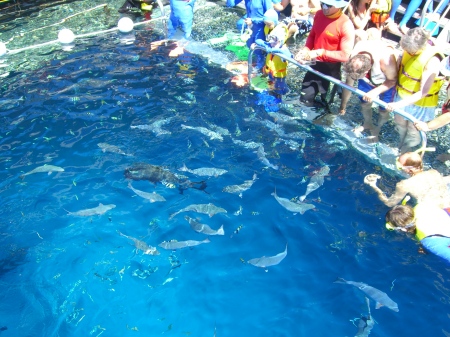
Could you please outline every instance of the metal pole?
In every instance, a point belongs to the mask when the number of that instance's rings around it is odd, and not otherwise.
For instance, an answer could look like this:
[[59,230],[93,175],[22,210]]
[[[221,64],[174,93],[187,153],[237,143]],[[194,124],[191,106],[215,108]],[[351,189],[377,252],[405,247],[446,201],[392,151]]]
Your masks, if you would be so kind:
[[[359,96],[363,97],[366,93],[356,88],[349,86],[345,83],[332,77],[319,72],[307,65],[303,65],[291,58],[281,54],[273,53],[286,61],[290,62],[303,70],[311,72],[316,75],[329,81]],[[252,68],[252,58],[254,49],[259,49],[264,50],[266,49],[261,47],[257,46],[252,50],[251,48],[248,57],[248,75],[250,88],[252,88],[251,80]],[[408,113],[402,110],[396,110],[392,111],[413,123],[418,122],[418,120],[414,117]],[[419,131],[421,138],[422,144],[421,148],[422,150],[422,157],[425,151],[427,143],[426,133],[423,131]],[[386,108],[387,104],[377,98],[372,101],[381,107]]]
[[424,26],[424,21],[426,12],[428,7],[430,3],[434,1],[435,0],[427,0],[424,6],[423,7],[419,23],[419,26],[422,27]]

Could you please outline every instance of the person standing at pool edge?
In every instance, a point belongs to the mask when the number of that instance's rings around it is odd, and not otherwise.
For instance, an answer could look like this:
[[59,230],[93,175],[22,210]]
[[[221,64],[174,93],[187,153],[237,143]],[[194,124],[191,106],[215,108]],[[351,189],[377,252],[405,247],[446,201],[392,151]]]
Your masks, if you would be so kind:
[[195,0],[170,0],[170,7],[171,11],[170,16],[168,22],[168,28],[169,38],[172,38],[176,32],[176,31],[179,26],[183,30],[185,39],[189,39],[191,35],[193,21]]
[[[348,2],[341,0],[321,0],[321,9],[315,15],[313,26],[306,42],[305,47],[298,52],[294,59],[301,63],[305,63],[313,60],[317,60],[316,64],[311,66],[312,69],[340,80],[341,76],[341,62],[347,61],[354,46],[355,32],[354,27],[348,16],[343,13],[342,8],[346,6]],[[309,106],[313,106],[317,94],[320,93],[322,102],[326,103],[326,96],[330,82],[308,71],[303,79],[300,101]]]
[[[400,40],[400,45],[404,51],[400,60],[397,87],[396,85],[397,92],[394,102],[387,105],[385,110],[392,111],[398,109],[402,109],[420,121],[427,122],[434,119],[440,89],[443,83],[443,78],[438,76],[440,69],[440,63],[444,56],[438,48],[429,44],[429,33],[422,28],[418,27],[409,30]],[[398,147],[401,154],[410,151],[421,142],[420,134],[412,122],[404,118],[398,114],[395,114],[394,119],[397,131],[399,133],[400,141]]]
[[[398,70],[397,66],[396,53],[393,47],[389,46],[381,39],[381,35],[378,29],[374,28],[370,28],[367,32],[379,37],[374,40],[367,40],[361,41],[356,44],[351,57],[344,65],[345,72],[347,73],[346,84],[353,87],[354,81],[358,81],[358,89],[367,94],[360,98],[361,104],[361,112],[364,118],[363,126],[355,128],[353,132],[361,132],[365,130],[369,130],[371,134],[370,141],[377,142],[381,128],[389,119],[389,112],[380,106],[377,125],[374,125],[372,119],[372,101],[379,96],[382,101],[389,103],[393,101],[395,94],[395,87],[397,79]],[[346,107],[351,94],[349,90],[343,89],[340,110],[341,115],[346,114]]]

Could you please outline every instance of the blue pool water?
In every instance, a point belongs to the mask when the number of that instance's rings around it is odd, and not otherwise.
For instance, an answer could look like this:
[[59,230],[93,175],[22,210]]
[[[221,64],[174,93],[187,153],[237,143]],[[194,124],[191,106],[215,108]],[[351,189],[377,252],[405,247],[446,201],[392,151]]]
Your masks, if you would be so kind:
[[[302,139],[294,139],[300,146],[293,149],[267,127],[274,120],[257,102],[258,96],[247,88],[237,88],[229,82],[230,74],[200,56],[187,53],[175,58],[167,56],[175,44],[150,49],[151,42],[161,37],[148,32],[140,32],[134,45],[120,45],[114,35],[97,37],[68,54],[57,50],[37,70],[12,73],[2,80],[1,90],[0,275],[0,335],[5,336],[338,336],[355,336],[357,329],[350,321],[368,313],[362,292],[348,285],[333,283],[337,277],[366,283],[385,292],[399,305],[399,313],[383,307],[377,310],[371,299],[371,311],[376,322],[370,336],[450,336],[449,266],[437,257],[418,253],[419,246],[413,239],[385,230],[383,220],[386,208],[362,182],[365,174],[378,170],[386,186],[392,188],[398,179],[382,173],[362,156],[305,120],[292,125],[279,124],[286,133],[301,132],[306,135],[304,148]],[[124,170],[137,162],[163,166],[174,173],[183,174],[193,181],[206,180],[206,190],[188,189],[183,191],[144,181],[131,181],[135,189],[162,194],[166,202],[150,203],[130,191]],[[210,236],[210,243],[175,251],[158,248],[160,255],[144,255],[134,249],[133,241],[119,235],[118,231],[156,247],[165,240],[204,240],[206,236],[193,231],[185,219],[186,214],[215,229],[224,226],[225,236]],[[305,201],[316,207],[302,215],[285,210],[271,195],[275,190],[278,196],[289,199],[303,195],[310,177],[324,165],[329,165],[330,172],[322,186],[308,195]],[[209,203],[222,207],[228,212],[212,216],[191,212],[169,216],[189,205]],[[258,269],[245,261],[262,256],[273,256],[283,251],[287,243],[287,257],[277,265]],[[223,176],[207,178],[178,171],[184,164],[189,168],[213,167],[229,170]],[[237,145],[236,141],[262,143],[269,161],[278,171],[262,163],[252,149]],[[79,217],[67,213],[97,207],[99,203],[117,205],[103,215]],[[223,192],[223,187],[251,180],[255,173],[257,178],[252,187],[240,196]],[[180,125],[212,129],[216,126],[228,130],[221,141]],[[64,172],[30,174],[21,179],[21,175],[45,164],[63,167]],[[131,126],[146,125],[166,119],[160,134]],[[117,146],[128,155],[100,151],[99,142]]]

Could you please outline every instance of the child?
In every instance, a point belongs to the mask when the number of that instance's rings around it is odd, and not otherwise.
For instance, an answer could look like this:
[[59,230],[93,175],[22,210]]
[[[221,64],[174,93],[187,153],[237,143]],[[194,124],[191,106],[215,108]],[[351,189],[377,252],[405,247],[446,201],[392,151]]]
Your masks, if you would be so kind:
[[256,40],[256,45],[265,48],[268,53],[263,71],[269,78],[269,87],[274,96],[281,99],[281,96],[287,93],[289,89],[285,81],[287,73],[288,62],[276,54],[280,54],[289,58],[293,57],[284,43],[287,37],[288,31],[287,26],[280,22],[269,34],[267,38],[267,42],[260,40]]
[[191,34],[193,21],[194,9],[195,0],[170,0],[170,7],[171,11],[169,20],[168,25],[169,38],[173,38],[174,34],[175,34],[178,27],[180,26],[184,33],[184,38],[189,39]]
[[[247,13],[247,18],[244,20],[246,25],[251,29],[252,33],[250,37],[246,42],[249,49],[257,39],[264,39],[264,15],[269,9],[273,9],[273,4],[271,0],[245,0],[245,4]],[[264,65],[264,53],[260,50],[256,50],[254,54],[256,58],[256,67],[259,71]]]

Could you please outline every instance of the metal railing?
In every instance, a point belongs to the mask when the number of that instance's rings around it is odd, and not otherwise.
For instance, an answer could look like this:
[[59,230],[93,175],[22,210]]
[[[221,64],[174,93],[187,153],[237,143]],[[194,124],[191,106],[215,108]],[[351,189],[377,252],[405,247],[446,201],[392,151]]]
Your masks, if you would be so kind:
[[[279,53],[272,53],[283,59],[295,65],[305,71],[308,71],[318,76],[331,82],[336,85],[353,93],[361,97],[367,94],[366,93],[356,88],[350,86],[345,83],[330,76],[322,73],[314,69],[307,65],[304,65],[291,58]],[[248,60],[248,70],[249,84],[252,89],[251,77],[252,71],[252,59],[254,50],[258,49],[265,51],[267,50],[257,45],[254,49],[250,49]],[[393,111],[393,112],[401,116],[405,119],[413,123],[420,121],[408,113],[402,110],[397,109]],[[427,144],[427,139],[425,131],[419,131],[421,139],[421,147],[418,151],[422,150],[421,154],[423,157]],[[372,102],[386,109],[387,104],[376,97]]]
[[[441,23],[441,18],[445,18],[450,9],[450,6],[447,6],[438,20],[432,20],[428,19],[427,22],[425,22],[427,10],[429,6],[434,0],[427,0],[425,4],[422,9],[419,26],[422,27],[427,26],[430,22],[434,22],[435,24],[433,28],[431,29],[430,34],[434,35],[434,32],[438,30]],[[438,10],[443,6],[444,0],[441,0],[438,4],[434,9],[432,13],[433,14],[437,13]],[[443,31],[439,34],[444,34],[448,32],[444,28]]]

